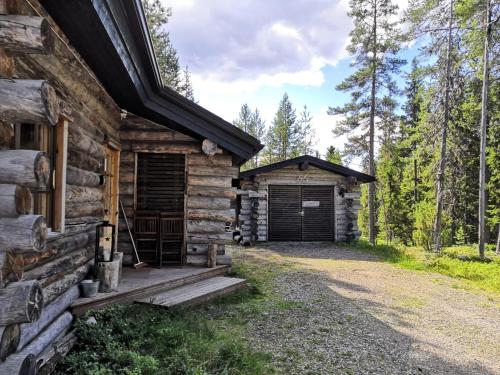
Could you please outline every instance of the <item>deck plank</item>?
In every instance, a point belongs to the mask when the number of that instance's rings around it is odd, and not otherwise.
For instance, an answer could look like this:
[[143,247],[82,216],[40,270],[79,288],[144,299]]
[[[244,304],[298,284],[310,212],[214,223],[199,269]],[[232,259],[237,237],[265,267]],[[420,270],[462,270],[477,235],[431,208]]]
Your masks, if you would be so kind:
[[246,282],[244,279],[216,276],[207,279],[183,286],[167,291],[136,300],[137,303],[151,304],[168,308],[187,306],[206,302],[218,297],[232,292],[238,289],[246,287]]

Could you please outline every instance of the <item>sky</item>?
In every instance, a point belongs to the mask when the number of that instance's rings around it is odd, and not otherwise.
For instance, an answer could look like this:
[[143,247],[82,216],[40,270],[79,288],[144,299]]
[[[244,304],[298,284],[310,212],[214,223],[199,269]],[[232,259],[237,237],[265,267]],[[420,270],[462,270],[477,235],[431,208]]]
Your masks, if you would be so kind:
[[[335,90],[335,86],[353,72],[349,65],[351,60],[346,50],[352,25],[348,15],[348,0],[161,0],[164,5],[171,8],[172,14],[166,27],[183,66],[187,65],[190,69],[195,98],[199,104],[230,122],[236,119],[242,104],[246,103],[252,108],[258,108],[267,126],[271,124],[281,98],[286,91],[299,114],[305,104],[311,113],[316,136],[315,148],[323,155],[331,144],[342,151],[345,137],[335,137],[331,132],[339,118],[327,115],[327,107],[341,105],[348,100],[349,95]],[[407,7],[407,0],[397,0],[401,12]],[[409,61],[415,51],[409,50],[404,52]]]

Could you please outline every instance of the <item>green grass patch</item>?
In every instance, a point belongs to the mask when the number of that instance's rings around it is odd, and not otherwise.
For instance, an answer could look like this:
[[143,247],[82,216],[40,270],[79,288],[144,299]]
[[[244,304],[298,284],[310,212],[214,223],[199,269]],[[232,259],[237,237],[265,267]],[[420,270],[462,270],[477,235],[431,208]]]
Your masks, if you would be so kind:
[[347,247],[357,250],[369,252],[376,255],[381,259],[385,261],[396,265],[402,268],[413,270],[435,272],[455,278],[486,291],[500,294],[500,257],[490,250],[486,250],[486,260],[481,259],[477,254],[477,249],[472,246],[456,246],[444,248],[441,254],[436,254],[425,252],[422,248],[414,247],[401,247],[386,245],[379,245],[373,246],[366,241],[361,240],[355,243],[343,244]]
[[104,310],[89,312],[87,316],[93,316],[97,321],[96,325],[87,323],[85,318],[78,320],[76,324],[78,340],[76,346],[58,367],[57,374],[90,374],[94,375],[121,374],[152,374],[190,374],[194,375],[211,374],[268,374],[272,372],[268,364],[270,360],[269,356],[252,350],[241,337],[241,333],[236,328],[221,330],[216,324],[194,310],[183,313],[173,314],[161,309],[144,305],[132,305],[130,306],[115,306]]

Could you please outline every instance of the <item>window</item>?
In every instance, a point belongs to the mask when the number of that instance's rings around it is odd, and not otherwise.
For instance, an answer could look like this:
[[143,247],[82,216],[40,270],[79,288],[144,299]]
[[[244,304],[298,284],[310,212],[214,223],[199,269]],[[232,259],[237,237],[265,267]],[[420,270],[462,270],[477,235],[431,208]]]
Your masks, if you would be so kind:
[[[15,149],[38,150],[46,152],[51,162],[51,169],[54,169],[53,161],[54,159],[54,128],[48,124],[36,124],[24,123],[22,124],[15,124],[14,136],[15,140]],[[43,190],[31,190],[33,198],[33,214],[42,215],[46,218],[48,227],[53,228],[53,195],[54,191],[53,186],[53,174],[49,185]]]
[[48,156],[50,160],[52,173],[49,184],[43,189],[31,189],[33,200],[33,214],[42,215],[46,218],[48,228],[53,231],[63,231],[64,227],[65,176],[66,166],[67,140],[67,123],[66,119],[61,119],[55,127],[47,123],[39,124],[26,123],[16,124],[11,124],[11,139],[7,144],[8,148],[15,149],[37,150],[44,151]]

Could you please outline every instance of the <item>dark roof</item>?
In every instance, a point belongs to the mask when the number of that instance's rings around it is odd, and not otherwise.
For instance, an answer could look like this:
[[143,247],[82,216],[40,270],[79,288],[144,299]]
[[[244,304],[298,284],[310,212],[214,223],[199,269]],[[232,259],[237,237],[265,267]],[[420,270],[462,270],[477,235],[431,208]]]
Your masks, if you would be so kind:
[[235,126],[172,90],[162,85],[148,30],[141,0],[62,1],[58,0],[41,0],[42,4],[86,62],[91,68],[105,88],[121,108],[162,125],[200,139],[208,138],[233,154],[238,163],[248,160],[263,148],[260,142]]
[[371,182],[376,180],[373,176],[356,171],[352,169],[339,165],[308,155],[298,157],[294,158],[257,168],[241,172],[240,173],[240,178],[245,178],[276,170],[292,165],[299,165],[303,163],[307,163],[315,167],[331,172],[344,176],[352,176],[361,182]]

